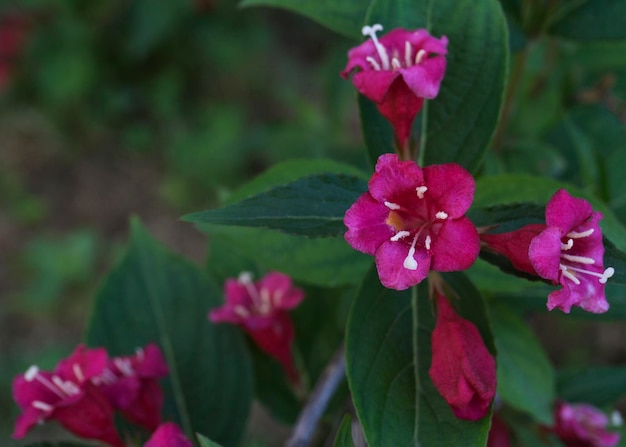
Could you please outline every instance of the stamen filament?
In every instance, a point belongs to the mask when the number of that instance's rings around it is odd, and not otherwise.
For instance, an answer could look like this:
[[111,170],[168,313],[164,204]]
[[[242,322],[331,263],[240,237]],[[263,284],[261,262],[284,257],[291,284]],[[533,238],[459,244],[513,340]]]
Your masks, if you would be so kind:
[[73,363],[73,371],[76,377],[79,382],[84,382],[85,378],[81,368],[79,364],[75,363],[74,365]]
[[382,31],[383,29],[382,25],[378,24],[374,24],[373,26],[364,26],[362,29],[362,34],[371,38],[381,60],[382,65],[383,69],[388,70],[390,67],[389,57],[387,52],[385,48],[378,40],[376,33],[378,31]]
[[565,251],[571,249],[573,246],[573,239],[568,239],[568,240],[567,244],[565,244],[561,243],[561,250]]
[[407,68],[411,66],[412,64],[412,57],[411,59],[412,53],[412,49],[411,45],[409,41],[405,41],[405,64]]
[[236,305],[238,306],[235,306],[233,310],[234,310],[235,314],[243,318],[249,318],[250,316],[250,314],[247,309],[240,305]]
[[31,404],[33,408],[46,412],[50,412],[55,408],[51,405],[41,401],[36,400],[31,403]]
[[605,284],[609,278],[613,276],[615,272],[615,268],[611,267],[606,268],[602,274],[570,266],[565,266],[561,265],[561,269],[564,275],[571,279],[578,285],[581,282],[574,275],[566,270],[570,270],[590,275],[599,278],[599,283]]
[[422,49],[417,52],[415,60],[415,65],[419,65],[426,55],[427,54],[425,50]]
[[405,230],[401,230],[403,231],[400,231],[390,238],[390,241],[395,242],[396,242],[403,238],[407,236],[410,236],[410,232]]
[[394,210],[398,210],[402,207],[400,205],[392,202],[385,201],[384,204],[385,206],[391,210],[396,211]]
[[380,65],[378,63],[373,57],[369,56],[367,56],[366,59],[367,63],[368,61],[376,71],[380,71],[381,69]]
[[431,238],[429,234],[425,239],[425,248],[428,250],[432,249],[431,248]]
[[594,228],[591,228],[583,232],[576,232],[574,231],[567,233],[567,237],[574,239],[585,238],[589,236],[595,232]]
[[560,264],[560,268],[561,270],[563,275],[572,281],[577,285],[580,285],[580,281],[575,275],[568,271],[568,267],[561,265]]
[[563,258],[570,261],[587,265],[593,265],[595,262],[595,260],[589,257],[580,256],[564,254],[561,254],[561,258]]
[[67,396],[63,389],[61,387],[55,386],[56,384],[51,383],[48,379],[41,375],[37,372],[37,373],[32,380],[36,380],[49,390],[55,394],[62,399],[65,399]]
[[403,263],[403,267],[409,270],[417,270],[418,266],[418,262],[416,261],[414,257],[415,251],[415,247],[419,233],[415,235],[415,236],[406,258],[405,258]]
[[400,61],[396,58],[394,57],[391,62],[394,70],[398,70],[398,69],[402,68]]

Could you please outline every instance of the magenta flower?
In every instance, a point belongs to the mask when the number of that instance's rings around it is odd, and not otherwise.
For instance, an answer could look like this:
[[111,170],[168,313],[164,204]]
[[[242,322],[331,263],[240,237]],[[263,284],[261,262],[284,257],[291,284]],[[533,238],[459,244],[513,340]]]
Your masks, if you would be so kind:
[[103,372],[92,380],[111,403],[115,409],[119,409],[128,420],[151,431],[155,430],[161,421],[161,412],[163,405],[163,392],[157,380],[168,375],[168,367],[158,346],[154,344],[150,344],[143,348],[138,349],[135,355],[115,357],[110,360]]
[[602,412],[593,406],[586,404],[569,404],[564,402],[560,402],[556,404],[555,413],[555,424],[553,431],[567,447],[613,447],[618,444],[620,438],[620,434],[616,432],[610,432],[605,429],[609,423],[609,418]]
[[494,359],[485,346],[481,336],[475,325],[456,314],[445,296],[437,292],[437,316],[436,325],[431,337],[432,351],[432,361],[429,373],[435,387],[451,408],[457,418],[468,420],[478,420],[486,415],[496,392],[496,367]]
[[124,447],[114,425],[114,409],[91,381],[105,370],[108,355],[104,349],[87,349],[82,345],[77,347],[70,357],[60,362],[53,372],[41,371],[35,366],[30,367],[27,372],[15,378],[13,384],[13,397],[22,411],[16,423],[13,435],[15,439],[22,439],[35,424],[54,419],[69,431],[82,438],[99,440],[115,447]]
[[605,269],[603,265],[604,248],[602,240],[602,232],[597,222],[603,217],[601,213],[593,211],[591,205],[583,199],[574,198],[562,189],[555,193],[546,206],[546,223],[548,227],[531,241],[529,248],[529,258],[538,275],[562,286],[562,288],[549,294],[547,306],[550,311],[556,307],[568,314],[572,306],[578,306],[587,311],[595,313],[607,312],[609,306],[604,293],[605,282],[614,274],[614,269],[610,267]]
[[372,26],[364,26],[362,33],[371,38],[348,52],[348,64],[340,74],[347,79],[354,69],[360,70],[353,76],[353,83],[359,92],[376,103],[380,112],[391,124],[394,130],[397,142],[400,148],[405,148],[409,140],[413,120],[423,106],[424,98],[433,100],[437,95],[446,69],[447,39],[444,35],[439,39],[433,37],[424,29],[409,31],[401,28],[395,29],[378,39],[375,33],[383,29],[380,23]]
[[144,447],[194,447],[192,443],[184,434],[177,424],[171,422],[167,422],[160,425],[156,430],[148,441],[144,445]]
[[480,246],[479,237],[475,227],[465,215],[473,200],[475,185],[473,177],[461,166],[454,163],[430,166],[423,169],[411,161],[400,161],[396,154],[384,154],[378,158],[375,172],[369,182],[369,191],[363,194],[346,212],[344,222],[348,229],[344,238],[355,249],[374,256],[380,280],[385,287],[402,290],[421,282],[431,270],[447,272],[468,269],[478,256]]
[[257,282],[253,282],[249,273],[242,273],[237,280],[229,279],[225,285],[225,291],[226,303],[220,308],[212,310],[209,315],[210,322],[227,322],[240,325],[259,347],[262,350],[279,361],[292,381],[297,383],[298,377],[291,351],[294,335],[293,323],[287,311],[296,307],[304,297],[303,291],[293,286],[290,278],[282,273],[271,272]]

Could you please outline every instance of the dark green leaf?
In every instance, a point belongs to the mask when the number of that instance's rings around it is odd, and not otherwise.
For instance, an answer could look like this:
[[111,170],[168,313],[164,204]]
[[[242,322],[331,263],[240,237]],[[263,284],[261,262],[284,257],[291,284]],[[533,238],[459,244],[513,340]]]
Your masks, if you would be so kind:
[[346,414],[343,419],[339,428],[333,447],[354,447],[352,436],[352,419],[350,415]]
[[221,447],[220,445],[212,441],[200,434],[196,434],[201,447]]
[[355,39],[359,39],[362,33],[360,33],[367,10],[372,2],[360,0],[344,0],[340,1],[330,0],[318,0],[314,1],[300,0],[244,0],[239,4],[243,7],[254,6],[269,6],[287,9],[310,18],[334,31]]
[[[231,252],[253,259],[268,270],[278,270],[300,281],[323,286],[335,286],[349,284],[357,284],[361,281],[372,261],[370,257],[354,250],[341,238],[328,238],[314,239],[286,234],[274,231],[253,228],[218,226],[202,226],[202,230],[207,232],[216,238],[220,238]],[[215,261],[219,262],[218,256]]]
[[222,208],[189,214],[182,218],[188,222],[199,223],[221,224],[274,229],[290,234],[312,237],[327,237],[343,235],[346,230],[343,220],[345,212],[367,188],[366,182],[356,177],[337,174],[323,174],[306,177],[286,185],[272,188],[255,196]]
[[[366,278],[357,297],[348,323],[346,339],[347,372],[355,406],[369,445],[374,446],[415,446],[422,445],[431,447],[468,446],[485,446],[489,424],[489,417],[473,422],[457,419],[436,390],[428,375],[431,359],[430,335],[434,326],[434,321],[426,281],[412,290],[400,292],[384,288],[380,283],[376,270],[372,269]],[[476,291],[461,291],[468,281],[456,275],[446,276],[446,280],[460,297],[459,304],[463,307],[458,311],[466,318],[471,314],[482,313],[482,322],[475,322],[480,331],[485,330],[486,320],[484,308]],[[412,299],[418,308],[412,308]],[[410,341],[418,342],[416,347]],[[488,337],[486,344],[492,343]]]
[[584,402],[601,407],[613,405],[617,403],[622,397],[626,396],[626,367],[587,367],[583,369],[569,369],[559,371],[557,377],[557,393],[558,397],[569,402]]
[[498,353],[498,394],[506,403],[519,410],[527,412],[538,422],[547,425],[552,425],[552,406],[554,401],[555,389],[554,371],[547,356],[536,337],[529,329],[525,322],[515,313],[503,306],[496,306],[490,309],[491,324]]
[[194,265],[167,252],[149,236],[137,221],[133,221],[130,248],[121,262],[108,277],[97,296],[87,335],[89,346],[105,346],[111,355],[130,354],[137,348],[151,342],[160,343],[171,373],[164,382],[166,398],[164,419],[178,421],[188,435],[201,430],[226,446],[236,445],[244,429],[252,395],[251,365],[243,340],[237,329],[228,325],[212,325],[206,319],[208,310],[221,304],[219,289]]
[[91,445],[81,444],[70,442],[61,442],[55,443],[45,442],[41,442],[39,443],[30,444],[23,446],[26,447],[88,447]]
[[393,152],[394,138],[393,131],[388,121],[379,113],[375,103],[369,100],[365,96],[358,94],[358,100],[359,112],[362,125],[362,131],[366,145],[369,162],[374,167],[380,155],[387,152]]
[[570,39],[586,41],[595,40],[618,40],[626,38],[626,3],[621,0],[572,0],[563,3],[556,15],[553,25],[549,30],[550,34]]

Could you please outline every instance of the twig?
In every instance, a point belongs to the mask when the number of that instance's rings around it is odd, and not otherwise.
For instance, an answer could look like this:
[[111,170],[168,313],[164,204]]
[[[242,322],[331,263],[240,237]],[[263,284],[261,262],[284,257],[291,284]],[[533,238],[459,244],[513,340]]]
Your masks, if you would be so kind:
[[314,434],[320,418],[327,406],[330,399],[345,376],[345,356],[343,343],[336,352],[320,377],[309,397],[308,401],[297,419],[292,436],[286,443],[286,447],[308,447]]

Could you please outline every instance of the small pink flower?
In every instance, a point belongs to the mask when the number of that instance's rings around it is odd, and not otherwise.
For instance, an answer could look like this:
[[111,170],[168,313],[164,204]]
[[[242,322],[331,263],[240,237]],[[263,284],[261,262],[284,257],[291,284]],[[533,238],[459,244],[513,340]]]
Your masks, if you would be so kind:
[[160,425],[156,430],[148,441],[144,445],[144,447],[194,447],[192,443],[184,434],[177,424],[171,422],[167,422]]
[[154,344],[150,344],[145,347],[138,349],[135,355],[115,357],[111,359],[102,373],[93,379],[102,392],[115,408],[120,410],[128,420],[151,431],[156,429],[161,421],[161,412],[163,405],[163,392],[157,380],[168,375],[168,367],[158,346]]
[[384,154],[378,158],[375,172],[369,182],[369,191],[363,194],[346,212],[344,222],[348,229],[344,238],[355,249],[374,256],[380,280],[385,287],[402,290],[421,282],[431,270],[446,272],[468,269],[478,256],[480,246],[478,234],[475,227],[465,215],[473,200],[475,185],[473,177],[461,166],[453,163],[430,166],[423,169],[411,161],[400,161],[396,154]]
[[555,425],[553,430],[566,447],[613,447],[618,444],[620,438],[620,434],[616,432],[610,432],[605,429],[609,423],[609,418],[602,412],[593,406],[586,404],[569,404],[564,402],[560,402],[556,404],[555,413]]
[[358,70],[353,79],[353,83],[359,92],[377,104],[380,112],[392,125],[400,148],[405,147],[409,139],[413,120],[423,106],[424,98],[433,100],[437,95],[446,69],[447,39],[444,35],[441,39],[434,38],[424,29],[409,31],[401,28],[395,29],[378,39],[376,33],[384,28],[379,24],[371,26],[364,26],[362,33],[371,38],[348,52],[348,64],[340,74],[347,79],[353,70]]
[[437,390],[446,401],[457,418],[469,420],[478,420],[486,415],[496,392],[496,367],[494,359],[485,346],[481,336],[475,325],[456,314],[445,296],[437,292],[437,318],[431,341],[432,347],[432,361],[429,374]]
[[27,372],[15,378],[13,384],[13,396],[22,412],[16,423],[13,438],[22,439],[34,425],[52,419],[56,420],[69,431],[82,438],[99,440],[116,447],[124,447],[114,425],[114,409],[92,382],[93,378],[102,373],[107,363],[107,355],[105,349],[87,349],[82,345],[77,347],[70,357],[60,362],[53,372],[41,371],[35,366],[30,367]]
[[562,288],[551,293],[548,298],[547,306],[550,311],[556,307],[569,314],[571,306],[578,306],[587,311],[595,313],[607,312],[609,306],[604,293],[605,283],[614,273],[614,269],[610,267],[605,269],[603,263],[604,249],[601,230],[598,223],[603,216],[598,212],[594,212],[591,206],[586,200],[572,197],[566,190],[562,189],[556,192],[546,206],[546,224],[531,224],[512,232],[496,234],[484,234],[479,237],[488,249],[501,254],[509,259],[514,267],[523,272],[550,280],[554,284],[560,284]]
[[225,291],[226,303],[221,307],[210,312],[209,319],[213,322],[229,322],[241,326],[246,332],[262,350],[279,361],[292,381],[297,382],[298,378],[291,351],[291,347],[295,335],[292,321],[287,311],[296,307],[304,297],[303,291],[293,286],[290,278],[282,273],[271,272],[257,282],[253,282],[249,273],[242,273],[238,279],[228,279],[225,285]]

